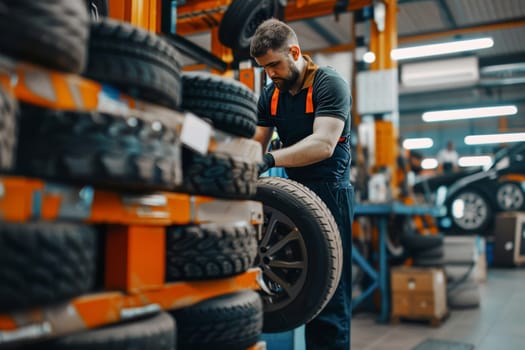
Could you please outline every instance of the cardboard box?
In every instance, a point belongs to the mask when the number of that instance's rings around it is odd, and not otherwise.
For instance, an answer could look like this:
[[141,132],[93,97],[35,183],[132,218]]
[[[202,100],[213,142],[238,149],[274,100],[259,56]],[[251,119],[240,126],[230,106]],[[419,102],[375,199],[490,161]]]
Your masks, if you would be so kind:
[[392,304],[392,317],[420,318],[427,319],[436,318],[440,319],[447,314],[446,287],[446,282],[444,273],[442,269],[432,268],[415,268],[402,266],[391,269],[391,276]]

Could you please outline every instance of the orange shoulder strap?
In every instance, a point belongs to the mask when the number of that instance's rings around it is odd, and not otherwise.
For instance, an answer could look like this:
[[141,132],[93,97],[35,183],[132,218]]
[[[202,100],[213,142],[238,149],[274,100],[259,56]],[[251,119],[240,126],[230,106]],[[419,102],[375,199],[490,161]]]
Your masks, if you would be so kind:
[[279,95],[279,90],[276,86],[275,88],[272,96],[271,103],[271,116],[276,116],[277,114],[277,110]]
[[311,85],[308,89],[307,93],[306,102],[305,113],[313,113],[314,111],[312,93],[313,95],[313,88]]
[[[308,89],[306,99],[305,113],[313,113],[314,111],[313,100],[312,94],[313,96],[313,88],[311,85]],[[276,116],[277,114],[277,109],[279,97],[279,90],[276,86],[275,88],[271,99],[271,116]]]

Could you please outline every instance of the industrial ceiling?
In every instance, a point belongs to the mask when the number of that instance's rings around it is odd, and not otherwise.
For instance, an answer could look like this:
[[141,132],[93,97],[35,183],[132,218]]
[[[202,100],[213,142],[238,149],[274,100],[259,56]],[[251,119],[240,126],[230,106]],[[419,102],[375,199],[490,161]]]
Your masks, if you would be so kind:
[[[477,51],[431,58],[435,60],[459,57],[476,57],[479,63],[479,80],[465,86],[444,86],[433,88],[400,90],[399,105],[400,119],[399,132],[404,137],[430,137],[434,139],[434,146],[422,152],[428,155],[436,154],[449,139],[454,140],[459,153],[467,155],[483,154],[492,151],[492,146],[468,146],[463,143],[463,137],[468,134],[508,132],[525,132],[525,0],[398,0],[398,47],[403,47],[483,37],[491,37],[494,41],[493,47]],[[367,44],[370,21],[354,21],[358,16],[350,11],[340,15],[337,21],[333,14],[288,21],[298,34],[302,49],[307,52],[350,50]],[[517,116],[437,123],[424,123],[421,118],[422,113],[429,110],[513,104],[519,108]],[[184,35],[205,49],[210,50],[210,31]],[[431,60],[427,59],[399,61],[399,71],[403,71],[404,65]],[[290,7],[295,1],[288,1]]]

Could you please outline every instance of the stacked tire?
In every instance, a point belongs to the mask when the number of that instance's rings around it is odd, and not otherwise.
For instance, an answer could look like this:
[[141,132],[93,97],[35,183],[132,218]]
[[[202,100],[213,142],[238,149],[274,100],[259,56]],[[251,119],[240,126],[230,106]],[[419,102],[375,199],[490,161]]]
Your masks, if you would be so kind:
[[[202,155],[187,147],[180,153],[179,131],[160,121],[98,111],[55,110],[25,103],[18,104],[7,92],[0,90],[0,168],[3,173],[41,178],[45,180],[137,191],[165,190],[232,199],[248,199],[256,193],[256,161],[247,156],[253,152],[230,152],[223,150]],[[5,36],[0,39],[0,52],[16,60],[25,61],[50,69],[83,76],[104,84],[104,89],[117,94],[123,93],[147,104],[179,112],[189,107],[198,117],[205,118],[223,138],[250,138],[255,130],[255,98],[248,89],[235,82],[206,77],[204,94],[220,86],[221,96],[231,100],[221,105],[214,96],[200,95],[190,88],[193,81],[185,84],[194,100],[183,106],[183,83],[179,52],[161,37],[128,24],[93,15],[90,22],[88,11],[94,9],[93,2],[72,0],[32,2],[27,0],[16,3],[0,0],[0,27],[19,32],[22,39]],[[5,281],[0,287],[0,313],[22,312],[39,307],[51,307],[100,289],[103,271],[102,260],[104,227],[93,227],[81,224],[56,222],[33,222],[29,223],[0,223],[0,278]],[[262,330],[262,302],[257,292],[245,291],[215,298],[190,307],[121,323],[26,346],[41,349],[96,349],[103,347],[122,349],[172,349],[176,347],[196,349],[244,349],[256,343]],[[253,266],[257,248],[256,231],[250,222],[167,227],[167,282],[219,279],[241,274]],[[232,122],[227,114],[241,102],[238,93],[247,100]],[[212,103],[216,113],[197,110],[195,103],[206,105]],[[202,313],[206,314],[207,326],[196,322]],[[175,318],[183,325],[177,340]],[[185,168],[183,182],[176,170]],[[239,123],[244,131],[234,132]],[[96,3],[97,15],[103,7]]]
[[[126,23],[100,17],[90,19],[86,0],[0,1],[0,29],[20,33],[19,37],[0,37],[0,53],[52,69],[83,76],[102,83],[105,90],[125,94],[144,104],[177,114],[191,113],[211,125],[212,135],[225,143],[242,140],[243,148],[236,149],[211,145],[205,153],[180,144],[180,131],[171,127],[170,123],[112,112],[55,110],[17,102],[5,91],[0,90],[0,169],[2,173],[42,178],[47,180],[145,193],[154,190],[172,191],[236,201],[254,199],[262,202],[265,208],[265,222],[262,241],[258,242],[257,231],[250,222],[222,222],[166,227],[166,283],[222,279],[242,274],[253,266],[262,267],[266,292],[259,293],[249,290],[216,297],[192,306],[34,344],[34,349],[95,349],[106,347],[121,349],[213,349],[244,350],[257,342],[262,331],[279,332],[297,327],[315,317],[329,300],[339,280],[342,254],[335,223],[323,202],[304,186],[282,179],[258,180],[257,165],[261,150],[252,139],[256,128],[256,97],[247,87],[230,79],[206,73],[182,73],[179,52],[161,37]],[[0,279],[7,282],[0,284],[0,313],[26,311],[36,307],[53,306],[101,289],[104,228],[69,222],[0,223]],[[276,226],[269,225],[273,216],[278,218]],[[293,294],[285,288],[293,284]]]

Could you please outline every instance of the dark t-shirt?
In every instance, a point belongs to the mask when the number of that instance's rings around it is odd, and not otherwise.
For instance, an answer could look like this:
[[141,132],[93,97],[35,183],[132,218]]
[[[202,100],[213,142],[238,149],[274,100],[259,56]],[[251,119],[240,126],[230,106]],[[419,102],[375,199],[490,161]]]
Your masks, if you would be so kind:
[[[258,107],[258,126],[275,127],[285,148],[290,146],[312,134],[314,118],[323,116],[334,117],[345,121],[345,125],[341,136],[346,137],[345,141],[338,143],[332,157],[311,165],[303,167],[287,168],[286,171],[289,177],[295,180],[303,182],[310,181],[341,181],[349,179],[350,154],[349,136],[350,132],[350,117],[351,97],[348,83],[334,70],[329,67],[319,68],[307,57],[308,66],[306,83],[298,94],[294,96],[287,92],[280,91],[277,109],[277,113],[274,117],[270,115],[271,100],[275,87],[273,83],[266,86],[259,100]],[[314,87],[312,96],[314,109],[313,113],[305,113],[307,92],[309,86],[308,81]]]

